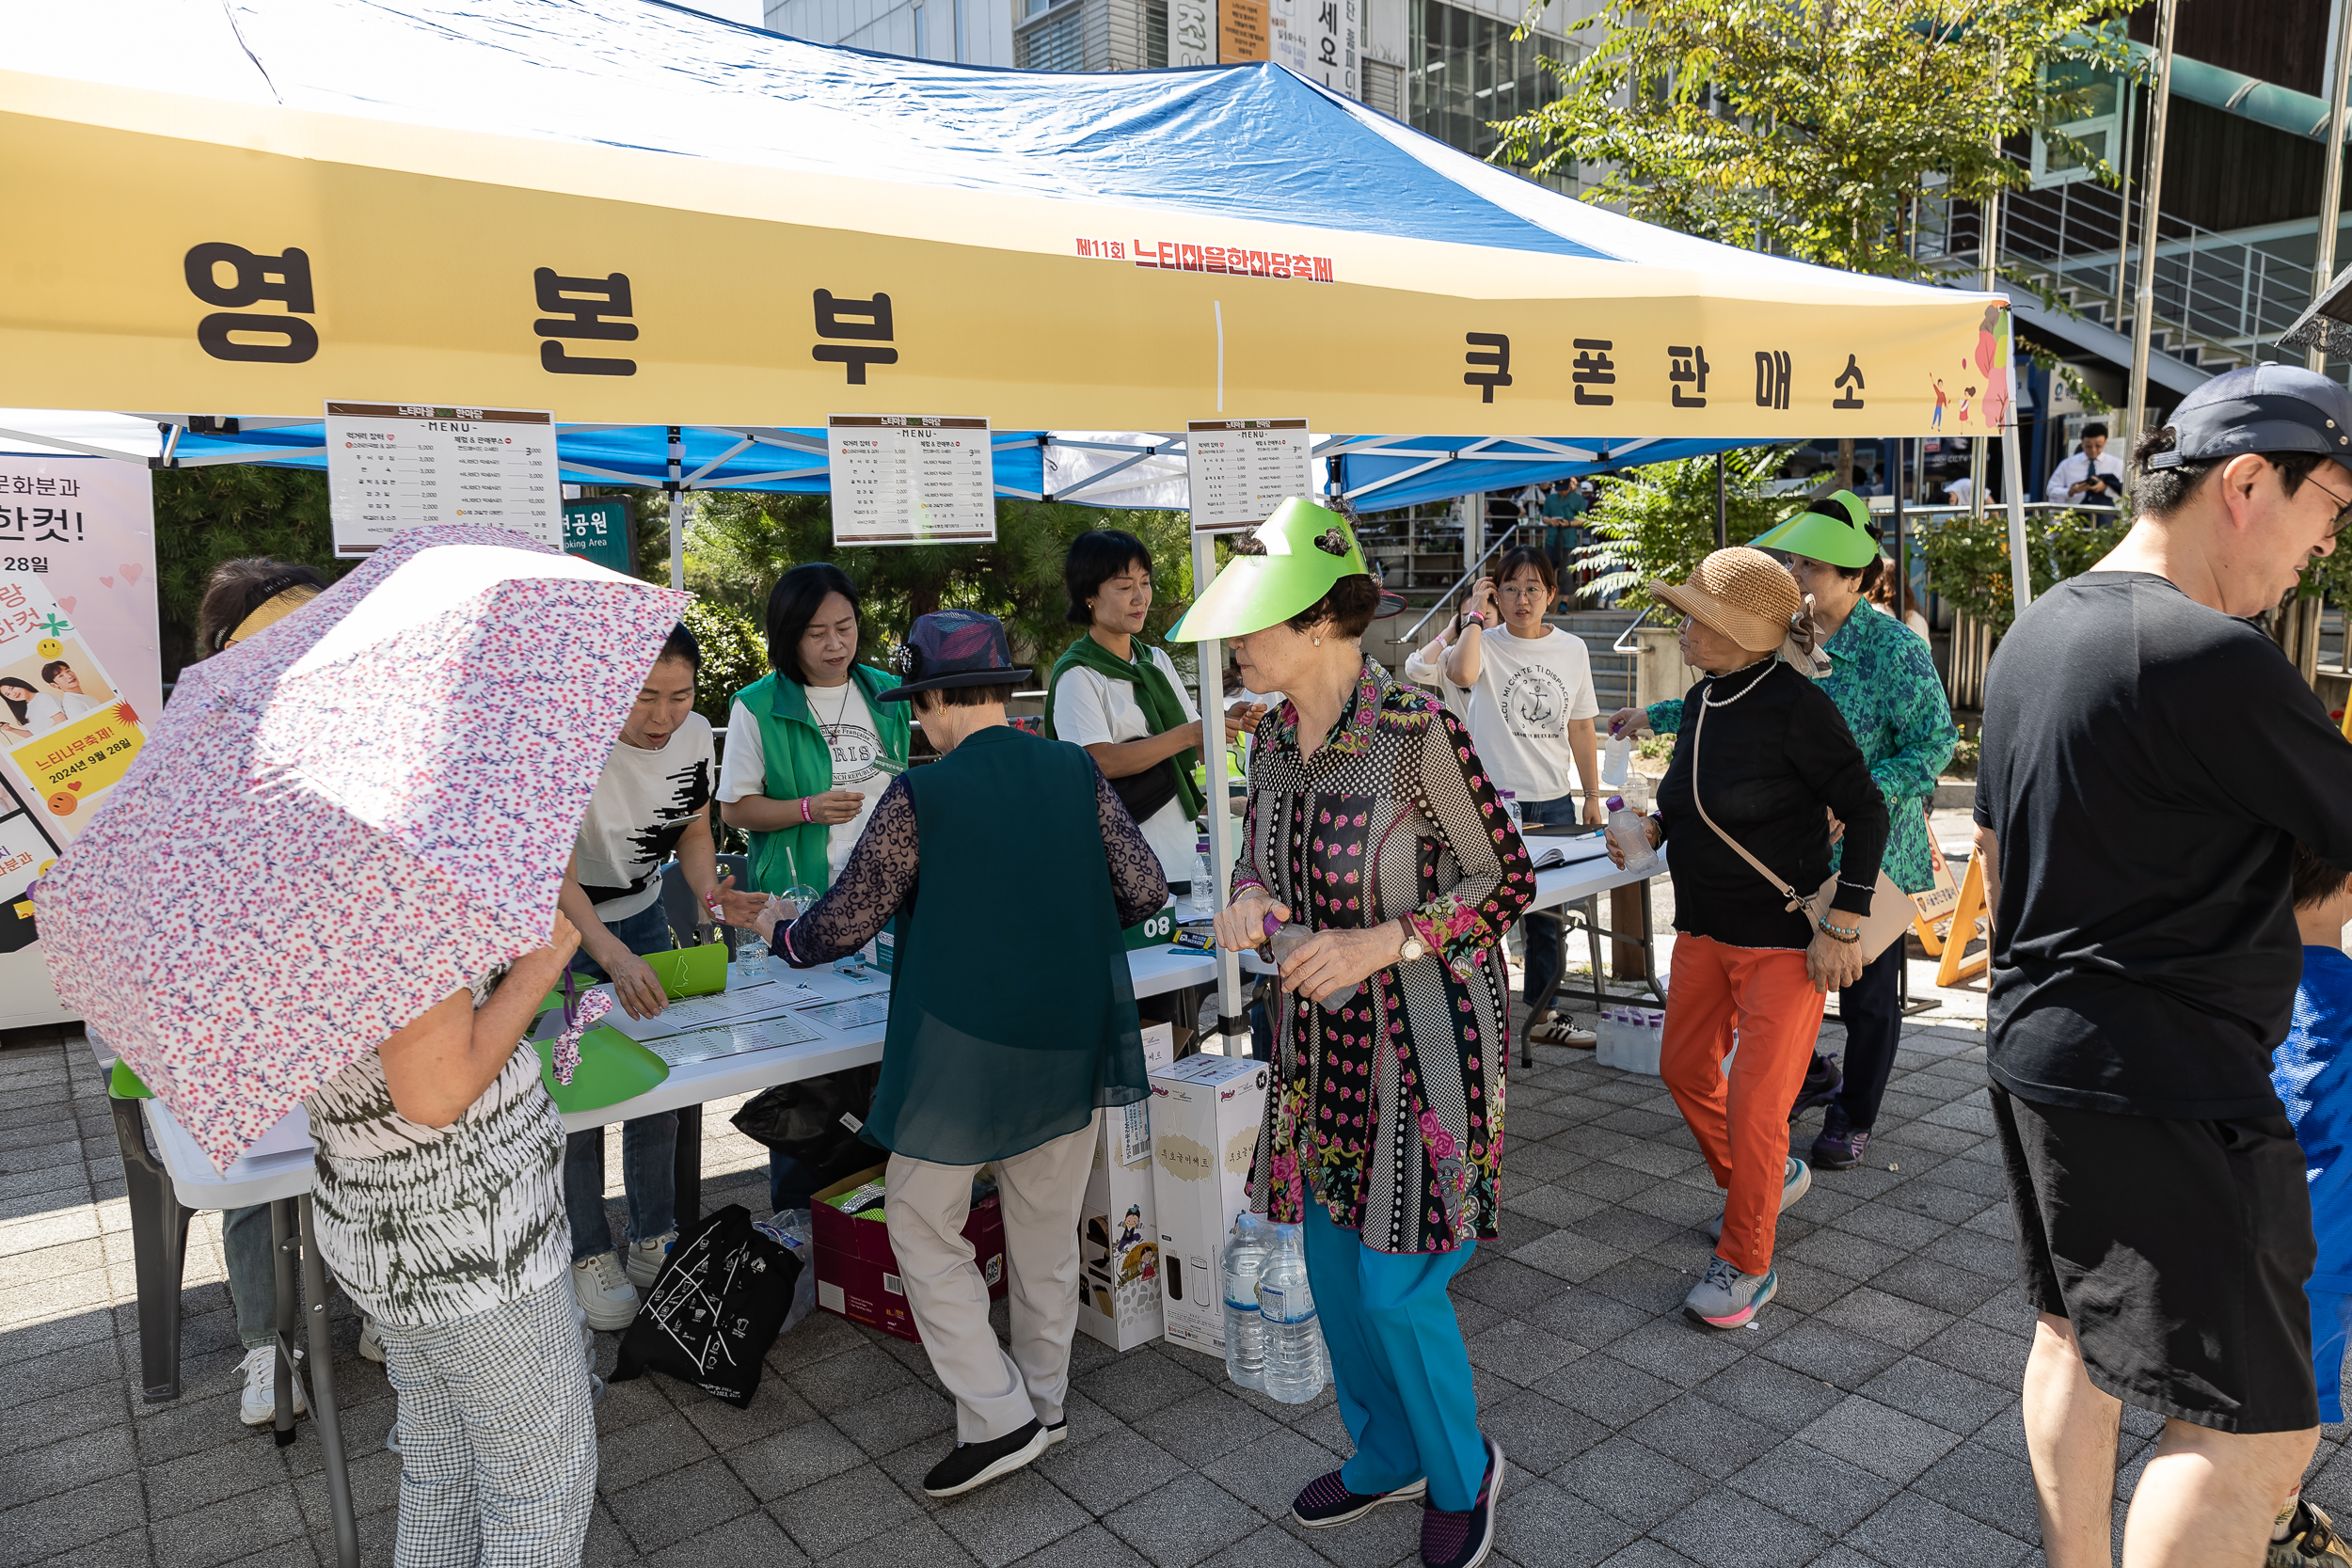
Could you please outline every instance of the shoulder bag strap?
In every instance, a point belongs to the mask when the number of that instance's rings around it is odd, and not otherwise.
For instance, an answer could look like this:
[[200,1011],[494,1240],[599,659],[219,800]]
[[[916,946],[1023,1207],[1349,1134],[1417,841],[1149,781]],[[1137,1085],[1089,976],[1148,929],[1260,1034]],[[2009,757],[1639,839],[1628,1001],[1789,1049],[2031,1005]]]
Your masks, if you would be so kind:
[[1793,888],[1716,824],[1705,809],[1698,773],[1698,753],[1708,705],[1703,693],[1699,702],[1699,717],[1693,731],[1692,752],[1692,778],[1693,803],[1704,822],[1788,901],[1786,907],[1789,912],[1808,912],[1809,905]]

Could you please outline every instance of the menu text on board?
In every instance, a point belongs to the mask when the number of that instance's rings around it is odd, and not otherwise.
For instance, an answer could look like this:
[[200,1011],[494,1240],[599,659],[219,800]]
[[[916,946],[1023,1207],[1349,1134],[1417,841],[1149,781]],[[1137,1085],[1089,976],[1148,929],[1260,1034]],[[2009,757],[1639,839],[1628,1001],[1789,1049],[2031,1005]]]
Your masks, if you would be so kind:
[[832,416],[827,422],[834,534],[836,545],[898,545],[941,542],[992,542],[995,537],[992,429],[987,419],[909,415]]
[[406,529],[445,524],[501,528],[560,550],[565,545],[561,487],[551,413],[544,411],[331,402],[326,404],[326,430],[335,554],[364,557]]
[[1283,500],[1293,497],[1312,497],[1311,439],[1306,419],[1193,420],[1186,429],[1192,525],[1197,531],[1253,527],[1266,519]]

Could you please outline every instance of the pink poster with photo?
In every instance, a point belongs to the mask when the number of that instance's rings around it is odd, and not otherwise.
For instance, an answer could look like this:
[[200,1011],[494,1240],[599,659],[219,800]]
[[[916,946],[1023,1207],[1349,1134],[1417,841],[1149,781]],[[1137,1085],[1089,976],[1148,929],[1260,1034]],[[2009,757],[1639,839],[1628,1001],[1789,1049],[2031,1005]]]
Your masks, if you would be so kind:
[[[55,766],[68,768],[102,746],[79,733],[124,704],[139,724],[151,723],[163,707],[151,474],[143,466],[97,458],[0,455],[0,581],[27,585],[18,595],[65,626],[28,628],[24,648],[0,660],[12,701],[0,712],[0,1028],[70,1021],[74,1016],[55,999],[24,891],[94,812],[70,800],[46,801],[24,769],[46,761],[37,748],[84,747]],[[93,785],[103,774],[85,769],[79,777]]]

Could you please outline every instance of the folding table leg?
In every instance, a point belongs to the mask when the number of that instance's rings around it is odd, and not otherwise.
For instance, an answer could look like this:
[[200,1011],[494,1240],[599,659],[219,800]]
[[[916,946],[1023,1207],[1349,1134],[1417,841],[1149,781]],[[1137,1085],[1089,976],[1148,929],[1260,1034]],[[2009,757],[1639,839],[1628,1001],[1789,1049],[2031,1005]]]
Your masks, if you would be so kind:
[[127,1202],[132,1221],[143,1394],[147,1402],[175,1401],[181,1393],[180,1364],[181,1297],[183,1280],[186,1236],[191,1212],[179,1204],[167,1171],[148,1149],[139,1102],[135,1100],[109,1099],[124,1168]]
[[335,1530],[338,1568],[358,1568],[359,1557],[355,1517],[336,1399],[326,1275],[316,1243],[312,1199],[307,1193],[298,1201],[299,1237],[308,1321],[306,1338],[311,1379],[311,1398],[324,1450],[326,1478]]
[[702,1163],[703,1106],[698,1103],[679,1108],[674,1164],[675,1220],[681,1230],[702,1218],[701,1190]]
[[270,1202],[275,1299],[274,1327],[276,1335],[274,1441],[278,1448],[290,1446],[295,1439],[293,1388],[299,1297],[296,1259],[299,1230],[294,1200],[281,1199]]

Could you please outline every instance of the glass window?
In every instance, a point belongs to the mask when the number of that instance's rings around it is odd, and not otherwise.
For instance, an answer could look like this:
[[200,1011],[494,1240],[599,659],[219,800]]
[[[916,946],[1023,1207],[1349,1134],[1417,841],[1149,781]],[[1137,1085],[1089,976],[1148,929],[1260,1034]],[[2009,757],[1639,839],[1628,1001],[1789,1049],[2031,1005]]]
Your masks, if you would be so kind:
[[2080,145],[2081,151],[2040,132],[2033,136],[2031,172],[2034,186],[2044,188],[2092,177],[2099,161],[2112,159],[2120,150],[2122,83],[2116,75],[2074,62],[2057,62],[2045,68],[2044,83],[2054,91],[2071,91],[2076,96],[2072,118],[2060,123],[2059,132]]
[[[1451,146],[1483,159],[1491,155],[1501,139],[1490,124],[1511,119],[1549,103],[1559,92],[1559,81],[1540,67],[1540,58],[1571,62],[1584,51],[1559,36],[1535,33],[1515,40],[1515,25],[1437,0],[1418,0],[1409,7],[1407,122]],[[1565,187],[1568,178],[1555,175],[1545,182]]]

